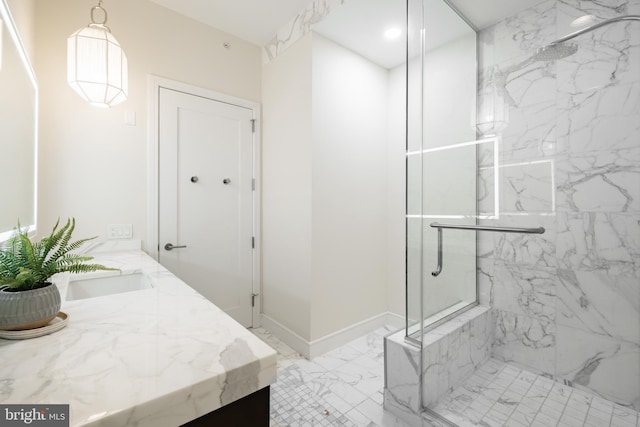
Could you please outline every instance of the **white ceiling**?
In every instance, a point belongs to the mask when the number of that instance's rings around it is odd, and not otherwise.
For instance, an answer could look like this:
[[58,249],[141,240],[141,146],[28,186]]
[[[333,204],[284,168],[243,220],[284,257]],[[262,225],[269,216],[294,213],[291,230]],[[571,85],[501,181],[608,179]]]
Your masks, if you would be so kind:
[[[394,24],[404,28],[406,2],[402,0],[348,0],[319,24],[314,25],[313,29],[388,69],[403,61],[405,51],[403,38],[390,42],[382,37],[383,32]],[[150,0],[160,5],[260,46],[264,45],[272,39],[276,32],[306,7],[313,0]],[[541,2],[541,0],[448,0],[476,29],[483,29],[508,16]],[[429,40],[433,45],[439,45],[461,36],[468,29],[460,18],[447,7],[443,0],[425,0],[427,28],[431,28]]]
[[263,47],[275,35],[278,30],[305,8],[312,0],[151,0],[151,1],[181,14]]
[[[348,0],[345,4],[313,27],[315,31],[362,55],[378,65],[390,69],[406,61],[406,53],[404,31],[402,36],[394,40],[389,40],[384,37],[385,30],[393,27],[402,29],[406,28],[406,2],[399,0]],[[424,0],[425,8],[429,12],[425,14],[425,23],[427,30],[425,40],[425,49],[429,50],[442,45],[450,41],[455,40],[472,31],[464,21],[441,0]]]
[[384,32],[390,28],[404,29],[406,25],[406,8],[403,1],[393,0],[349,0],[321,21],[313,26],[314,30],[322,35],[386,68],[391,68],[403,62],[406,55],[404,34],[393,40],[385,39]]

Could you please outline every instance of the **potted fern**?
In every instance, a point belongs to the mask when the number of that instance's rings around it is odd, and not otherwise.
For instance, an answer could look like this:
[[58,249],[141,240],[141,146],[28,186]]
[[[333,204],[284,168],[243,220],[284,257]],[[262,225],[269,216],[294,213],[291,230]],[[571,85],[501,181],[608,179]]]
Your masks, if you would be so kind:
[[55,225],[50,235],[35,243],[30,240],[27,232],[21,229],[19,222],[15,235],[8,240],[0,251],[0,330],[26,330],[44,326],[54,319],[60,310],[61,298],[57,286],[48,280],[55,274],[62,272],[80,273],[101,270],[118,270],[98,264],[87,264],[94,257],[78,255],[73,252],[86,242],[97,237],[85,238],[71,243],[71,238],[75,225],[75,219],[67,220],[65,225],[58,230],[59,220]]

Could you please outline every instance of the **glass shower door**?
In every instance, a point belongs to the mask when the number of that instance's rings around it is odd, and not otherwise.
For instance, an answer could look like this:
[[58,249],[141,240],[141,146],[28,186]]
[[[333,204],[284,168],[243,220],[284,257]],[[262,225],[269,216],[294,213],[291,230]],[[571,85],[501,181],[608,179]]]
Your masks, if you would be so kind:
[[476,276],[476,232],[443,230],[443,272],[437,276],[432,275],[438,264],[437,230],[429,225],[435,222],[453,224],[475,224],[477,220],[477,146],[487,141],[476,141],[476,100],[477,86],[476,33],[444,0],[408,0],[407,114],[407,336],[419,341],[425,328],[454,313],[477,303]]

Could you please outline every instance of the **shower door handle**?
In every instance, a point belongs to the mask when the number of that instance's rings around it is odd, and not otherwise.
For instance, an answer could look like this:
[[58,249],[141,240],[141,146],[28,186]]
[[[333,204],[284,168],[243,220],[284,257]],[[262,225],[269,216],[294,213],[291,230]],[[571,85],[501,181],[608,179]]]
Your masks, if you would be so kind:
[[503,232],[508,233],[540,234],[546,233],[545,227],[528,228],[491,226],[474,225],[444,224],[435,222],[430,224],[430,227],[437,229],[437,242],[438,246],[437,251],[437,269],[430,274],[434,277],[436,277],[440,275],[443,269],[443,238],[442,229],[446,228],[449,229],[465,230],[480,231]]
[[442,228],[437,228],[438,237],[437,260],[437,269],[431,273],[433,277],[435,277],[439,276],[442,271],[443,267],[443,256],[442,249],[443,245],[442,238]]

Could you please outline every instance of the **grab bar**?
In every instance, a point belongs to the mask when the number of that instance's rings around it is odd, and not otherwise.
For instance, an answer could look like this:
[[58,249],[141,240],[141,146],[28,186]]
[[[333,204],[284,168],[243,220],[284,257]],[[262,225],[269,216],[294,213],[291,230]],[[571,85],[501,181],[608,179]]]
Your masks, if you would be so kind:
[[438,234],[438,264],[436,270],[431,273],[433,277],[437,277],[442,272],[443,266],[443,253],[442,249],[443,243],[442,230],[443,228],[452,229],[499,232],[533,234],[542,234],[546,231],[544,227],[529,228],[509,227],[492,226],[470,225],[446,224],[442,224],[436,222],[429,224],[433,228],[437,228]]

